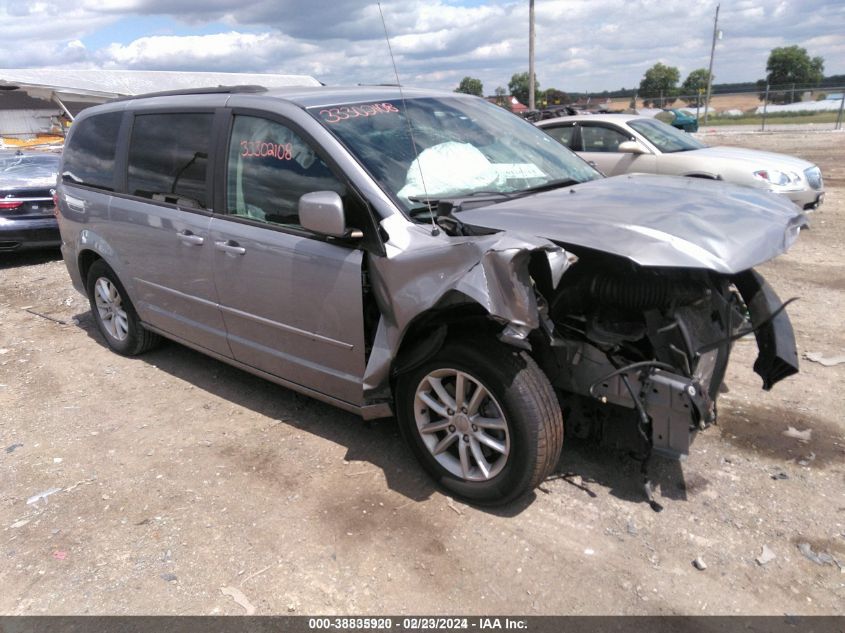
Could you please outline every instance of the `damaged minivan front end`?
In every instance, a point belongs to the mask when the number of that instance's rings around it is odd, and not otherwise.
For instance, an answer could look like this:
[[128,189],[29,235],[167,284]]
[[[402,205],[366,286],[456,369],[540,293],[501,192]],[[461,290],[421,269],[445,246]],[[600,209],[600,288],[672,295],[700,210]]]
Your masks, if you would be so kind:
[[[689,179],[636,176],[592,181],[558,191],[458,214],[462,222],[524,231],[528,225],[578,256],[578,262],[556,288],[544,288],[555,333],[550,336],[555,387],[563,394],[568,433],[605,438],[608,424],[627,419],[638,427],[638,436],[660,453],[676,458],[688,454],[691,434],[715,422],[717,397],[725,374],[733,340],[754,332],[760,352],[754,367],[767,391],[777,382],[799,370],[793,330],[778,295],[753,268],[790,248],[806,218],[792,207],[743,188]],[[632,217],[631,203],[639,203],[644,208]]]
[[[563,225],[582,188],[616,186],[606,179],[577,186],[569,193],[537,194],[515,202],[479,206],[479,200],[452,199],[436,221],[452,242],[442,250],[429,247],[407,248],[394,257],[372,260],[371,275],[382,312],[365,386],[371,398],[390,392],[389,370],[395,378],[434,357],[450,337],[477,336],[481,329],[515,349],[526,349],[548,378],[561,405],[566,434],[631,451],[643,461],[644,492],[656,509],[646,471],[651,451],[676,459],[687,456],[694,435],[717,421],[717,401],[735,339],[754,333],[760,351],[753,369],[760,375],[764,390],[799,370],[794,334],[783,303],[762,276],[747,265],[750,250],[755,264],[765,262],[792,245],[804,220],[790,208],[780,215],[780,234],[773,240],[775,222],[769,217],[762,237],[749,236],[735,253],[714,253],[703,234],[682,236],[639,224],[640,245],[630,238],[612,248],[617,227],[609,221],[606,236],[591,223],[587,232],[577,230],[577,222],[559,231],[540,221],[535,231],[551,239],[525,234],[532,226],[528,209],[556,208]],[[672,266],[673,251],[688,240],[684,253],[676,257],[681,265]],[[432,237],[425,231],[417,238],[422,244]],[[636,262],[627,251],[640,254]],[[693,252],[700,261],[690,262]]]
[[[270,91],[254,87],[223,87],[142,96],[91,108],[82,113],[67,138],[56,196],[63,255],[74,286],[87,295],[101,339],[118,354],[135,355],[153,348],[161,335],[296,391],[370,419],[392,417],[421,466],[451,494],[481,504],[503,504],[529,493],[556,470],[566,434],[627,448],[647,467],[653,451],[676,458],[689,454],[692,436],[717,420],[717,402],[735,339],[754,333],[760,351],[754,366],[766,390],[798,370],[795,340],[783,303],[755,268],[788,250],[806,220],[791,202],[766,191],[695,179],[640,175],[607,178],[531,123],[477,97],[385,86],[331,87],[315,83]],[[174,125],[194,132],[174,141]],[[656,508],[646,476],[645,492]]]
[[[457,341],[497,341],[517,353],[530,355],[552,387],[567,435],[594,439],[630,450],[642,459],[644,470],[652,451],[676,459],[688,455],[693,435],[717,421],[717,400],[735,339],[754,333],[760,351],[755,367],[766,389],[799,370],[794,335],[780,298],[754,268],[788,250],[806,220],[792,205],[764,192],[703,180],[640,175],[603,179],[583,163],[568,163],[569,177],[552,178],[536,154],[522,161],[497,155],[497,141],[474,129],[470,141],[438,137],[439,142],[419,142],[433,132],[423,121],[449,122],[449,111],[441,103],[427,110],[423,100],[394,104],[398,114],[417,109],[415,148],[392,192],[413,222],[394,216],[381,221],[388,240],[386,257],[370,258],[368,274],[380,315],[364,380],[365,398],[391,401],[407,439],[427,469],[455,493],[481,501],[493,500],[495,495],[476,494],[465,482],[485,479],[486,463],[497,454],[480,450],[461,424],[461,381],[444,373],[419,371]],[[354,147],[356,138],[342,134],[352,127],[338,124],[327,126]],[[404,378],[411,373],[417,393],[412,396]],[[414,114],[396,127],[414,124]],[[410,397],[414,408],[402,405]]]

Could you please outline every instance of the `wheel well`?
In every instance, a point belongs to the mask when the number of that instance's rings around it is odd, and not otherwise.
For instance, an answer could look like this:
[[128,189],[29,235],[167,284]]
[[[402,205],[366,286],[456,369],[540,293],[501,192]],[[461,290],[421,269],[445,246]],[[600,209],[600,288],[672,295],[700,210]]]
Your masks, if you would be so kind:
[[88,272],[95,261],[102,259],[96,252],[89,250],[84,250],[79,254],[78,261],[78,266],[83,284],[87,283]]
[[483,307],[474,302],[442,307],[435,307],[417,316],[407,327],[391,367],[391,376],[407,371],[423,362],[435,354],[448,339],[471,333],[474,337],[489,331],[490,336],[495,336],[498,327]]
[[[407,328],[391,365],[390,375],[391,391],[395,388],[395,381],[397,376],[421,364],[436,354],[447,341],[457,338],[468,338],[481,339],[488,337],[492,340],[497,340],[503,324],[494,320],[482,306],[472,301],[466,300],[460,303],[450,303],[455,298],[447,296],[434,307],[416,317]],[[555,375],[559,370],[556,358],[549,346],[549,342],[539,330],[534,330],[528,340],[530,345],[529,354],[548,375]]]

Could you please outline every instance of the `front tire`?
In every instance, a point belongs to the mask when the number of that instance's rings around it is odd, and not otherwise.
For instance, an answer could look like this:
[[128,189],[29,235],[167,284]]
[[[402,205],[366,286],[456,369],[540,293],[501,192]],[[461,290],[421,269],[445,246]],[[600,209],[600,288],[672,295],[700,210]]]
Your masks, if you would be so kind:
[[91,310],[98,328],[110,349],[122,355],[132,356],[145,352],[159,343],[160,337],[142,326],[139,318],[125,290],[113,270],[102,260],[98,260],[92,264],[87,276],[86,285]]
[[528,354],[494,341],[453,342],[449,342],[431,359],[398,377],[396,395],[396,408],[401,432],[419,461],[438,483],[454,494],[474,503],[491,505],[507,503],[531,491],[552,472],[560,456],[563,438],[563,422],[559,404],[547,377]]

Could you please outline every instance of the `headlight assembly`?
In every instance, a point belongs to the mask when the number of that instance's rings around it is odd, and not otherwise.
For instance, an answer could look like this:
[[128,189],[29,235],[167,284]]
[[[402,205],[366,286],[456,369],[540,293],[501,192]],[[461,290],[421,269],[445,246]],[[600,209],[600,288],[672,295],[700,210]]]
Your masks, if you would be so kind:
[[789,172],[772,169],[764,169],[753,172],[753,176],[776,187],[794,189],[798,189],[802,188],[801,176],[794,172]]

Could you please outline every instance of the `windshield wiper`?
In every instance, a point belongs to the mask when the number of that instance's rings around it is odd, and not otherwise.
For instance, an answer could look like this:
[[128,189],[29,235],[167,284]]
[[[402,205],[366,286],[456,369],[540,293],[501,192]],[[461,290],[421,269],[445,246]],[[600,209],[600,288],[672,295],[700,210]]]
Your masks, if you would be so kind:
[[[490,201],[497,202],[518,198],[523,196],[573,185],[582,182],[574,179],[559,179],[525,189],[507,192],[497,191],[476,191],[454,196],[445,196],[441,198],[418,196],[409,197],[410,201],[424,205],[412,208],[408,212],[411,217],[417,217],[430,212],[441,216],[444,212],[440,206],[447,207],[449,211],[460,211],[465,208],[471,208]],[[471,203],[470,207],[463,204],[465,201]]]
[[[434,207],[426,205],[412,208],[408,211],[409,216],[413,218],[427,214],[431,215],[432,214],[436,215],[437,208],[436,203]],[[410,198],[412,201],[417,202],[418,200]]]
[[556,179],[543,184],[521,190],[515,193],[519,196],[523,196],[566,187],[576,184],[580,184],[581,181],[573,179]]
[[507,192],[486,190],[480,190],[458,195],[452,195],[440,197],[413,196],[409,197],[409,201],[426,204],[436,209],[437,205],[441,202],[452,202],[452,203],[471,198],[475,200],[482,198],[489,198],[494,199],[498,198],[511,199],[519,192]]
[[465,208],[471,208],[512,199],[518,196],[521,192],[481,191],[477,191],[455,196],[446,196],[438,198],[421,196],[408,197],[412,202],[421,203],[425,206],[414,207],[408,212],[411,217],[417,217],[429,213],[439,216],[461,211]]

